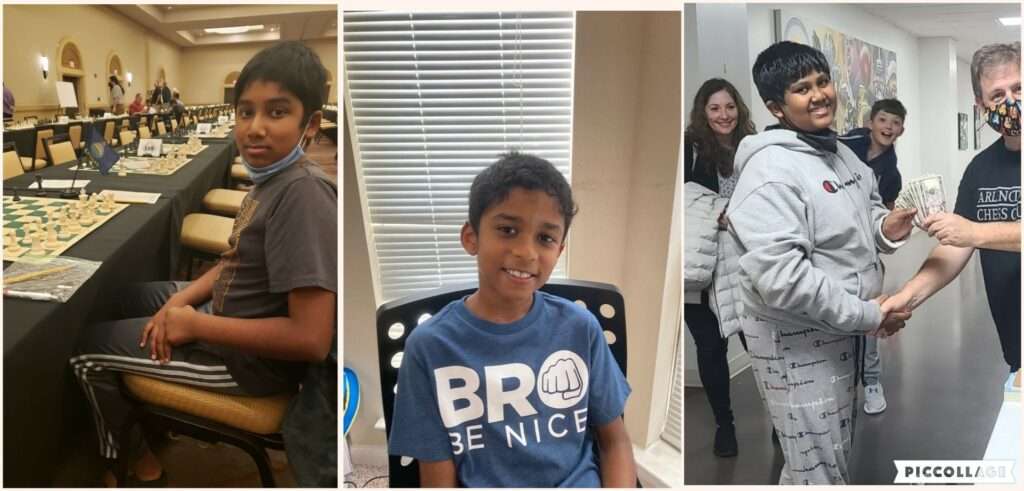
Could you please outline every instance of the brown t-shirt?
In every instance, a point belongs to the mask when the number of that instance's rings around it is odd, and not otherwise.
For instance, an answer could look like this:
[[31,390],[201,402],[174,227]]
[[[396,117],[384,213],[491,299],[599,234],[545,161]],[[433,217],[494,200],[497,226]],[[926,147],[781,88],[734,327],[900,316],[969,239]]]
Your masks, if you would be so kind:
[[[260,318],[288,316],[288,296],[291,290],[304,287],[316,287],[337,293],[337,186],[316,163],[304,158],[251,190],[244,199],[229,240],[230,249],[221,256],[222,269],[213,286],[212,310],[215,315],[239,318]],[[292,387],[301,377],[304,364],[266,359],[221,346],[219,350],[232,374],[242,387],[252,392],[270,392]]]

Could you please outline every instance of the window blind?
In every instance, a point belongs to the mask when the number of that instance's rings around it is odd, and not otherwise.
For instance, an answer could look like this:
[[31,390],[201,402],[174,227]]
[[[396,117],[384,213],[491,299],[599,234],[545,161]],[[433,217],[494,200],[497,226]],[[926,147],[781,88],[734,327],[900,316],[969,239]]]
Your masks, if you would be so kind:
[[[362,180],[383,302],[446,283],[477,279],[475,259],[464,252],[458,233],[468,216],[468,192],[473,178],[502,154],[515,149],[547,159],[570,180],[574,26],[573,12],[345,12],[343,44],[353,144],[359,162],[358,177]],[[552,276],[564,277],[565,253]]]
[[682,323],[677,330],[677,338],[675,343],[671,392],[665,426],[662,435],[662,439],[678,450],[682,451],[681,445],[682,441],[681,433],[682,411],[683,407],[682,394],[683,389],[682,385],[683,379],[681,357],[681,337]]

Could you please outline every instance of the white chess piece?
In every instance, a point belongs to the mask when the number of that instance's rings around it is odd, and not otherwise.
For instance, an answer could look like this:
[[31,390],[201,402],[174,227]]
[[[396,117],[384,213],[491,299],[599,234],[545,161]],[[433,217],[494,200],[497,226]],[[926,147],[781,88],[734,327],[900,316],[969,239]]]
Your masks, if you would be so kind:
[[47,239],[44,247],[48,250],[54,250],[59,247],[58,236],[56,228],[56,223],[52,221],[48,223],[48,228]]
[[41,240],[38,240],[38,236],[34,235],[30,235],[29,241],[30,243],[30,253],[34,255],[40,255],[45,254],[45,249],[43,244]]

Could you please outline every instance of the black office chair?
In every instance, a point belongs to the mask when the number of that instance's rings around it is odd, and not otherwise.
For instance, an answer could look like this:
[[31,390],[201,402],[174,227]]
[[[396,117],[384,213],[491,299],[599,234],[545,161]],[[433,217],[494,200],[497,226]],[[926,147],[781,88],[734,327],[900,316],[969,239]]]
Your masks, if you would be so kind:
[[[380,377],[386,436],[390,438],[395,395],[399,369],[392,366],[392,359],[403,351],[405,342],[424,314],[433,315],[449,303],[472,293],[478,288],[476,282],[455,284],[385,303],[377,309],[377,335]],[[603,330],[610,349],[623,374],[627,373],[627,353],[624,298],[618,288],[609,284],[578,280],[551,280],[540,289],[548,293],[580,303],[597,318]],[[389,488],[404,488],[419,487],[420,480],[416,460],[389,454]]]

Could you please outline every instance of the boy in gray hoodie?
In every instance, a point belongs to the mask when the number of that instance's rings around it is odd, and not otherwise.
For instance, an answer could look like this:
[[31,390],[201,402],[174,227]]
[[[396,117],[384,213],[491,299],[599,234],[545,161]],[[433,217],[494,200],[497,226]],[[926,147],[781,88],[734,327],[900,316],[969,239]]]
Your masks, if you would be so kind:
[[821,51],[794,43],[781,41],[759,54],[753,68],[753,77],[763,101],[780,123],[741,141],[734,162],[740,175],[727,215],[740,257],[740,296],[746,306],[742,323],[757,385],[778,433],[785,460],[779,484],[847,484],[850,478],[847,463],[853,435],[861,335],[884,330],[888,335],[901,329],[910,312],[888,312],[882,309],[882,275],[879,253],[892,253],[911,232],[914,209],[888,210],[881,201],[872,172],[848,147],[836,144],[836,133],[830,129],[837,101],[828,63]]

